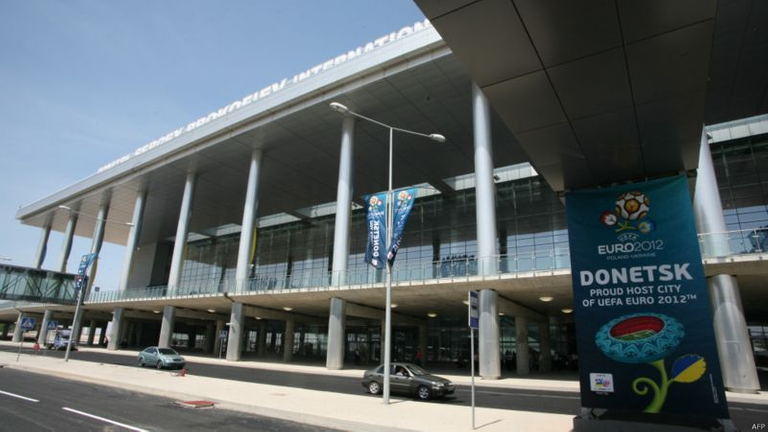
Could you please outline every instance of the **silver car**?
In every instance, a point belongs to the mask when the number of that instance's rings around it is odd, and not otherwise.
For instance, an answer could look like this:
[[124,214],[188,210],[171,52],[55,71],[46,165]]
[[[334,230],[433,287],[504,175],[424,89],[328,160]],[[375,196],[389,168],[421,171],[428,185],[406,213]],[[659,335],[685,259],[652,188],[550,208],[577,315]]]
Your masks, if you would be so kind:
[[145,349],[138,354],[138,363],[140,367],[147,365],[154,366],[158,369],[167,368],[176,369],[180,369],[184,368],[186,364],[185,359],[174,350],[170,348],[161,348],[154,346]]
[[[442,397],[454,393],[455,389],[454,385],[448,380],[438,376],[432,375],[422,368],[416,365],[408,363],[391,363],[390,376],[390,389],[392,393],[403,393],[415,395],[422,400],[426,400],[436,397]],[[379,367],[365,372],[362,382],[363,387],[367,388],[370,393],[375,394],[380,393],[383,387],[383,370],[384,366],[380,365]]]

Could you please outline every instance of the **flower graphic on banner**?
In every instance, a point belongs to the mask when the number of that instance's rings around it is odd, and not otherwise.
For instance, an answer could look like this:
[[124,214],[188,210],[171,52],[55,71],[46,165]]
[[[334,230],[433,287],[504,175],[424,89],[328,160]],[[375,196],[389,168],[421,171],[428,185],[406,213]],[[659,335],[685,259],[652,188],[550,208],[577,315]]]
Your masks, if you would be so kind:
[[636,230],[644,234],[655,230],[655,223],[647,216],[650,210],[650,198],[643,192],[635,191],[631,191],[620,194],[617,198],[613,210],[607,210],[601,213],[600,222],[610,227],[617,225],[616,233],[628,230]]
[[600,328],[595,337],[596,344],[605,355],[616,361],[632,364],[648,363],[659,371],[661,380],[657,382],[647,377],[636,378],[632,384],[632,391],[642,396],[653,390],[653,399],[643,412],[659,413],[666,399],[668,388],[673,382],[690,383],[699,379],[706,370],[706,362],[702,356],[695,354],[687,354],[680,357],[673,363],[670,379],[665,366],[664,358],[678,347],[685,335],[682,324],[674,318],[662,314],[650,313],[639,313],[620,317],[612,320]]

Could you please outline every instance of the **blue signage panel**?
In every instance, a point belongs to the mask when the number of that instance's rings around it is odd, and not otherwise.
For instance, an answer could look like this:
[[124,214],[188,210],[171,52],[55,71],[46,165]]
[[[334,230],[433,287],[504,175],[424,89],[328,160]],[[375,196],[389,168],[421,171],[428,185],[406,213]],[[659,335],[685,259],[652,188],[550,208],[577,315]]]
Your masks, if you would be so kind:
[[58,325],[57,321],[50,320],[52,321],[49,321],[47,326],[47,330],[56,330],[58,326]]
[[475,291],[470,291],[468,298],[468,306],[469,314],[468,312],[469,320],[469,327],[472,329],[479,329],[479,318],[478,297],[478,293]]
[[389,247],[387,257],[391,267],[394,263],[395,258],[400,246],[405,226],[411,211],[413,207],[416,195],[416,188],[408,188],[394,191],[393,232],[392,239],[392,243]]
[[571,256],[582,406],[651,413],[675,414],[724,419],[729,417],[715,340],[709,301],[686,178],[680,176],[615,187],[571,192],[566,197]]
[[368,241],[364,258],[365,262],[379,269],[384,267],[384,259],[386,243],[386,216],[385,212],[386,204],[386,193],[367,195],[365,199],[367,211]]
[[25,331],[31,330],[35,325],[35,319],[31,317],[23,317],[21,323],[21,328]]

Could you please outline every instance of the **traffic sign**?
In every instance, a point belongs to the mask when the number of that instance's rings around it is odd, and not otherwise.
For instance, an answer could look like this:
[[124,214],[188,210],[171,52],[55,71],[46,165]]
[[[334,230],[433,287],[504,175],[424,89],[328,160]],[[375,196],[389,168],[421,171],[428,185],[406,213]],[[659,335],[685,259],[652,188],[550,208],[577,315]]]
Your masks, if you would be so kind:
[[58,324],[56,321],[50,320],[52,321],[49,321],[46,328],[48,329],[46,330],[56,330],[58,326]]
[[31,317],[23,317],[21,323],[21,327],[24,331],[28,331],[35,327],[35,319]]
[[468,299],[469,303],[468,305],[469,311],[469,327],[473,329],[479,329],[479,318],[478,297],[478,293],[475,291],[470,291]]

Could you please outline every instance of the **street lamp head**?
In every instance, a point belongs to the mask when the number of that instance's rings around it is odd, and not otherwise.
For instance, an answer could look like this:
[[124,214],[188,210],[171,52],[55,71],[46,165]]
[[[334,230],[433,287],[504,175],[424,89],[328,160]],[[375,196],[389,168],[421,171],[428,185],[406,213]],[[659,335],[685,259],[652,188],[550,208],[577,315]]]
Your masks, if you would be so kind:
[[335,111],[341,114],[345,115],[349,113],[349,109],[344,105],[340,103],[336,102],[330,102],[330,107]]
[[430,133],[429,138],[437,142],[442,143],[446,141],[446,139],[443,135],[439,134],[431,134]]
[[69,207],[64,205],[59,205],[58,208],[64,210],[71,211],[73,210]]

